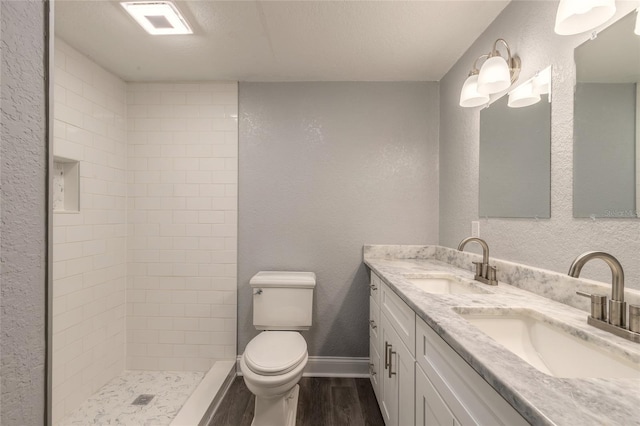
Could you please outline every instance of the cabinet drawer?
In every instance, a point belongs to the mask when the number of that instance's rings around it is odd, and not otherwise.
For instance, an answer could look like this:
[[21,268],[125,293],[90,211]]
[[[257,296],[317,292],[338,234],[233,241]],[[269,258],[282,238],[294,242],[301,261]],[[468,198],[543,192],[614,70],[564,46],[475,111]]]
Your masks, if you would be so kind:
[[415,312],[404,302],[385,284],[381,282],[380,306],[382,314],[384,314],[396,332],[411,354],[415,358]]
[[380,309],[376,303],[374,302],[373,298],[370,298],[370,314],[369,327],[370,341],[376,345],[376,347],[379,347],[380,337]]
[[383,283],[380,277],[379,277],[371,270],[370,291],[370,295],[372,300],[374,300],[377,305],[380,306],[380,292],[381,294],[380,288]]

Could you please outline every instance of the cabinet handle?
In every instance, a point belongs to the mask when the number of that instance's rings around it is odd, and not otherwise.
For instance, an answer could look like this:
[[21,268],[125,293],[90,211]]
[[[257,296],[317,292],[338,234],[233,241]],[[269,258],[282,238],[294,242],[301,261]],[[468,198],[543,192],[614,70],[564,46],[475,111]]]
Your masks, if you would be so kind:
[[385,340],[385,371],[389,366],[388,356],[389,348],[393,345],[388,344]]
[[396,354],[396,352],[392,350],[392,346],[390,344],[389,365],[389,373],[388,377],[391,378],[392,378],[393,375],[397,375],[396,374],[395,372],[392,372],[392,356]]
[[377,327],[377,325],[376,325],[374,320],[372,319],[371,318],[370,323],[371,328],[375,330]]

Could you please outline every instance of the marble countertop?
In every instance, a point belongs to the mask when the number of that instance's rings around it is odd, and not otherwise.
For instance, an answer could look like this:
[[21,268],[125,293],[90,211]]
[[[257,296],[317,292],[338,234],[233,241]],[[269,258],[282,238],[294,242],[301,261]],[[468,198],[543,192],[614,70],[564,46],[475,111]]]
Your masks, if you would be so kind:
[[587,315],[584,311],[502,282],[497,286],[490,286],[474,281],[481,289],[486,290],[486,294],[434,294],[426,293],[407,281],[406,276],[412,274],[420,275],[432,272],[447,272],[464,279],[473,280],[473,273],[433,258],[379,258],[367,256],[365,248],[365,263],[392,289],[479,374],[530,423],[540,425],[640,425],[640,379],[558,378],[541,372],[471,325],[454,311],[453,307],[471,310],[475,308],[494,309],[525,309],[539,312],[555,325],[582,339],[594,341],[611,352],[622,354],[640,364],[640,345],[625,340],[590,326],[586,322]]

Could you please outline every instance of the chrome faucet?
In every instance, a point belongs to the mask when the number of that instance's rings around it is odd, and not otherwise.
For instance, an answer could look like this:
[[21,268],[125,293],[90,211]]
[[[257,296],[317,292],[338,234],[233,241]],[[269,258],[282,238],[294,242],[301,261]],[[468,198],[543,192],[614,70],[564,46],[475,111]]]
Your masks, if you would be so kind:
[[612,293],[611,298],[608,302],[609,314],[607,319],[607,297],[578,291],[576,294],[591,298],[591,314],[588,318],[588,324],[633,341],[640,343],[640,306],[630,305],[630,329],[627,329],[626,324],[627,311],[624,299],[624,274],[622,266],[615,257],[605,252],[595,251],[582,253],[573,261],[568,272],[571,277],[578,278],[584,265],[592,259],[601,259],[610,267],[612,274]]
[[497,285],[498,283],[496,276],[496,267],[489,265],[489,247],[485,241],[476,237],[469,237],[464,239],[459,243],[458,250],[462,251],[467,243],[472,242],[476,242],[480,244],[483,250],[483,262],[472,262],[475,266],[475,275],[474,279],[483,283],[490,285]]

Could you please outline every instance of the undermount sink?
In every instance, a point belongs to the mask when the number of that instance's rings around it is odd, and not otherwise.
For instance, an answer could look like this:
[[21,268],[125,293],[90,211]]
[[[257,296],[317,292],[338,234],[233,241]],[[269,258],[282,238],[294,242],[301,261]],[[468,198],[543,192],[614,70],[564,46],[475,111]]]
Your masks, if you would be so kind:
[[474,283],[470,281],[463,280],[451,274],[445,273],[430,273],[426,275],[419,276],[415,275],[405,275],[405,279],[422,290],[429,293],[436,294],[481,294],[489,292],[479,287]]
[[525,309],[493,308],[452,308],[464,319],[544,374],[562,378],[625,378],[640,379],[640,355],[632,356],[622,352],[616,353],[603,347],[592,340],[585,340],[579,337],[584,334],[579,330],[561,323],[536,311]]

